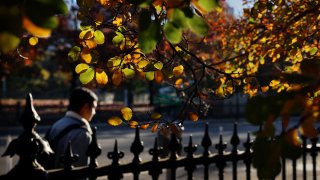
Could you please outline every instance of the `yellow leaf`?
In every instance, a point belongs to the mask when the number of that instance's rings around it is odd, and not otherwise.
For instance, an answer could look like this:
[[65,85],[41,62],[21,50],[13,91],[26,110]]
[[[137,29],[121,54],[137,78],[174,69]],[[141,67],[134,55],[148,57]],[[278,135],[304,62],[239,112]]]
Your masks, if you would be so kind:
[[98,84],[102,85],[106,85],[108,82],[108,77],[105,71],[101,70],[102,71],[96,71],[96,80]]
[[132,121],[129,122],[129,126],[132,128],[135,128],[139,125],[137,121],[132,120]]
[[113,21],[113,25],[117,26],[121,26],[122,24],[122,18],[120,17],[116,17]]
[[193,121],[195,122],[198,121],[199,117],[196,113],[192,112],[189,112],[189,118]]
[[162,117],[160,113],[153,113],[152,112],[151,117],[153,120],[157,120],[161,118]]
[[35,46],[38,42],[38,38],[36,37],[30,37],[29,39],[29,43],[31,46]]
[[75,69],[75,72],[78,74],[85,70],[87,70],[89,67],[89,65],[82,63],[81,63],[77,65]]
[[154,124],[153,125],[151,129],[151,132],[156,132],[158,128],[158,123],[156,123]]
[[184,71],[184,67],[181,65],[179,65],[173,68],[173,75],[176,76],[176,77],[181,75]]
[[40,37],[49,37],[51,34],[52,30],[50,29],[43,28],[38,26],[34,24],[31,20],[24,16],[23,19],[23,27],[29,32],[35,36]]
[[142,59],[142,60],[138,62],[138,67],[141,69],[145,67],[149,64],[149,61],[145,59]]
[[132,117],[133,113],[131,108],[127,107],[122,107],[124,108],[121,108],[122,117],[126,120],[129,121]]
[[97,47],[97,43],[96,42],[93,38],[91,39],[81,41],[81,45],[86,48],[91,49],[93,49]]
[[107,120],[107,123],[112,126],[119,126],[122,122],[121,118],[117,117],[118,116],[114,116],[110,118]]
[[92,59],[91,50],[87,48],[83,48],[80,54],[80,56],[85,62],[89,64],[90,62],[91,64]]
[[112,76],[112,81],[115,86],[119,86],[121,84],[122,80],[122,73],[118,71],[115,71]]

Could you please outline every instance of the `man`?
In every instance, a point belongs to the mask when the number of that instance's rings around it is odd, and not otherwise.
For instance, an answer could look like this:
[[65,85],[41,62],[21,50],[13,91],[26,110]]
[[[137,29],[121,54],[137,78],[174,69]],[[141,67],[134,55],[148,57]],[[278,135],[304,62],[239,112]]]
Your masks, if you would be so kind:
[[46,137],[55,153],[54,168],[61,168],[64,166],[61,162],[61,156],[65,154],[68,146],[69,142],[71,142],[72,148],[73,153],[79,155],[79,160],[72,165],[77,166],[83,166],[88,165],[88,158],[86,153],[88,146],[91,142],[92,138],[92,132],[91,128],[89,124],[96,111],[97,103],[98,99],[95,93],[89,89],[81,87],[82,88],[75,88],[72,92],[69,98],[69,103],[68,110],[65,116],[53,124],[51,128],[47,133]]

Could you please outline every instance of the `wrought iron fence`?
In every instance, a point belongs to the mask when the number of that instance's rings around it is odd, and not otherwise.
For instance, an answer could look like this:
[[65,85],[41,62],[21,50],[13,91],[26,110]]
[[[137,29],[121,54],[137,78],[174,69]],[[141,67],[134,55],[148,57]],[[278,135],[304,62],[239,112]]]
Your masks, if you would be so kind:
[[[115,142],[113,151],[107,154],[108,158],[113,162],[109,165],[103,166],[98,166],[97,159],[101,153],[101,149],[98,143],[95,128],[93,131],[93,140],[88,150],[90,161],[89,165],[85,167],[73,167],[74,155],[70,145],[66,151],[64,159],[65,167],[64,169],[45,170],[37,163],[36,158],[41,148],[41,138],[34,129],[39,120],[32,103],[32,96],[30,95],[27,99],[26,107],[22,121],[25,131],[16,139],[12,141],[4,155],[8,155],[12,156],[16,154],[20,156],[18,164],[7,174],[0,176],[0,179],[19,179],[23,178],[32,179],[77,179],[88,178],[91,180],[96,179],[101,176],[107,176],[111,180],[117,180],[122,179],[125,173],[129,173],[133,174],[133,179],[138,180],[142,172],[147,172],[153,180],[157,180],[164,169],[170,169],[170,175],[169,179],[176,180],[176,172],[178,168],[184,168],[189,180],[193,179],[193,173],[199,166],[203,166],[203,174],[205,180],[212,179],[216,177],[209,177],[209,166],[214,165],[218,168],[218,179],[224,179],[224,172],[227,164],[232,164],[232,180],[238,179],[238,164],[244,164],[246,171],[246,179],[249,180],[256,175],[251,174],[252,166],[252,142],[249,132],[245,142],[241,143],[238,135],[237,124],[234,124],[233,134],[230,141],[231,146],[230,151],[226,151],[227,145],[223,140],[223,136],[220,135],[218,144],[214,144],[216,151],[214,154],[209,150],[213,144],[210,137],[208,124],[205,125],[204,134],[201,142],[202,150],[201,154],[196,154],[197,146],[193,144],[192,136],[189,137],[189,141],[187,146],[183,149],[187,155],[180,157],[178,155],[178,150],[181,145],[178,138],[173,133],[167,147],[159,147],[157,137],[155,139],[153,148],[149,149],[149,153],[152,157],[151,161],[142,162],[140,156],[144,149],[143,143],[140,138],[139,128],[136,127],[135,136],[130,149],[133,155],[133,160],[129,163],[121,164],[120,159],[124,157],[124,153],[118,149],[117,139]],[[309,153],[312,160],[312,175],[313,179],[317,179],[317,157],[320,147],[317,143],[319,138],[314,138],[310,140],[311,144],[309,144],[307,139],[303,138],[301,159],[303,163],[302,179],[307,179],[307,156]],[[297,160],[292,160],[292,179],[301,179],[297,177]],[[286,164],[286,159],[282,159],[282,179],[287,179],[286,173],[287,169]],[[168,158],[160,158],[163,148],[168,148],[169,152]],[[239,150],[239,146],[243,146],[243,150]]]

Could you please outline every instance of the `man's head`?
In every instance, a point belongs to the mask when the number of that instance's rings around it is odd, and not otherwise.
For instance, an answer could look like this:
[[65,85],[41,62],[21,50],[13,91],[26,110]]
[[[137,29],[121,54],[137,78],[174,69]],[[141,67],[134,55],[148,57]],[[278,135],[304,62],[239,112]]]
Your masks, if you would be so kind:
[[73,90],[69,98],[69,105],[68,109],[72,111],[74,111],[81,115],[84,118],[89,121],[91,121],[92,118],[95,114],[95,108],[97,107],[97,103],[98,99],[95,93],[89,89],[87,88],[82,87],[78,87]]

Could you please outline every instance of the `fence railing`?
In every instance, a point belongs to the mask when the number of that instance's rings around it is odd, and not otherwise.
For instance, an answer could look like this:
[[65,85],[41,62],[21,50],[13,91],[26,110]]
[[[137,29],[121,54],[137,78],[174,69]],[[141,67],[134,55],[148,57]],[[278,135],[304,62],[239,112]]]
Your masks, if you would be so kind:
[[[234,124],[233,133],[230,140],[230,151],[227,151],[227,145],[224,141],[222,135],[219,136],[219,142],[214,145],[215,153],[210,152],[210,149],[213,144],[210,137],[208,124],[205,125],[204,134],[201,142],[202,152],[196,155],[197,145],[193,144],[192,136],[189,137],[189,141],[187,146],[183,148],[186,155],[181,157],[178,156],[178,151],[181,145],[175,134],[172,134],[168,146],[164,147],[159,147],[157,137],[155,139],[153,148],[149,149],[149,153],[153,158],[149,161],[142,162],[140,155],[144,149],[144,145],[140,138],[139,128],[136,128],[135,137],[131,145],[130,150],[134,156],[130,163],[121,164],[120,161],[125,154],[119,150],[117,140],[115,140],[113,151],[107,154],[108,158],[112,161],[110,165],[98,166],[97,159],[102,152],[97,140],[95,127],[93,130],[93,139],[87,153],[90,159],[89,165],[84,167],[73,167],[72,164],[75,158],[70,145],[65,154],[64,159],[65,169],[44,170],[41,165],[37,163],[36,157],[45,150],[43,140],[34,129],[40,119],[33,106],[31,93],[27,98],[26,106],[21,122],[24,128],[24,132],[10,143],[4,155],[8,155],[12,156],[16,154],[20,157],[17,165],[7,174],[0,176],[0,179],[21,179],[23,178],[36,180],[45,179],[75,179],[88,178],[92,180],[96,179],[101,176],[107,176],[111,180],[117,180],[122,179],[125,173],[129,173],[133,174],[133,179],[138,180],[142,172],[147,172],[153,180],[157,180],[164,170],[169,170],[170,174],[169,179],[173,180],[177,179],[176,174],[178,168],[184,168],[187,175],[187,179],[191,180],[196,169],[201,166],[203,167],[203,176],[205,180],[211,179],[214,177],[209,177],[210,173],[209,166],[216,165],[218,172],[218,179],[225,179],[225,169],[228,163],[232,165],[232,180],[238,179],[238,165],[240,164],[245,166],[246,179],[249,180],[257,175],[252,175],[252,156],[254,152],[252,150],[252,141],[248,132],[246,141],[241,144],[240,139],[238,135],[237,124]],[[302,178],[307,180],[307,156],[309,153],[312,160],[312,175],[313,179],[317,179],[317,157],[320,147],[317,143],[319,138],[310,139],[311,144],[307,143],[307,139],[303,137],[302,150],[302,157],[303,164]],[[302,179],[297,177],[297,160],[292,160],[292,179]],[[286,159],[282,159],[282,179],[287,179],[286,172],[287,172]],[[159,158],[166,147],[169,151],[169,156],[165,158]],[[238,150],[242,145],[244,150]]]

